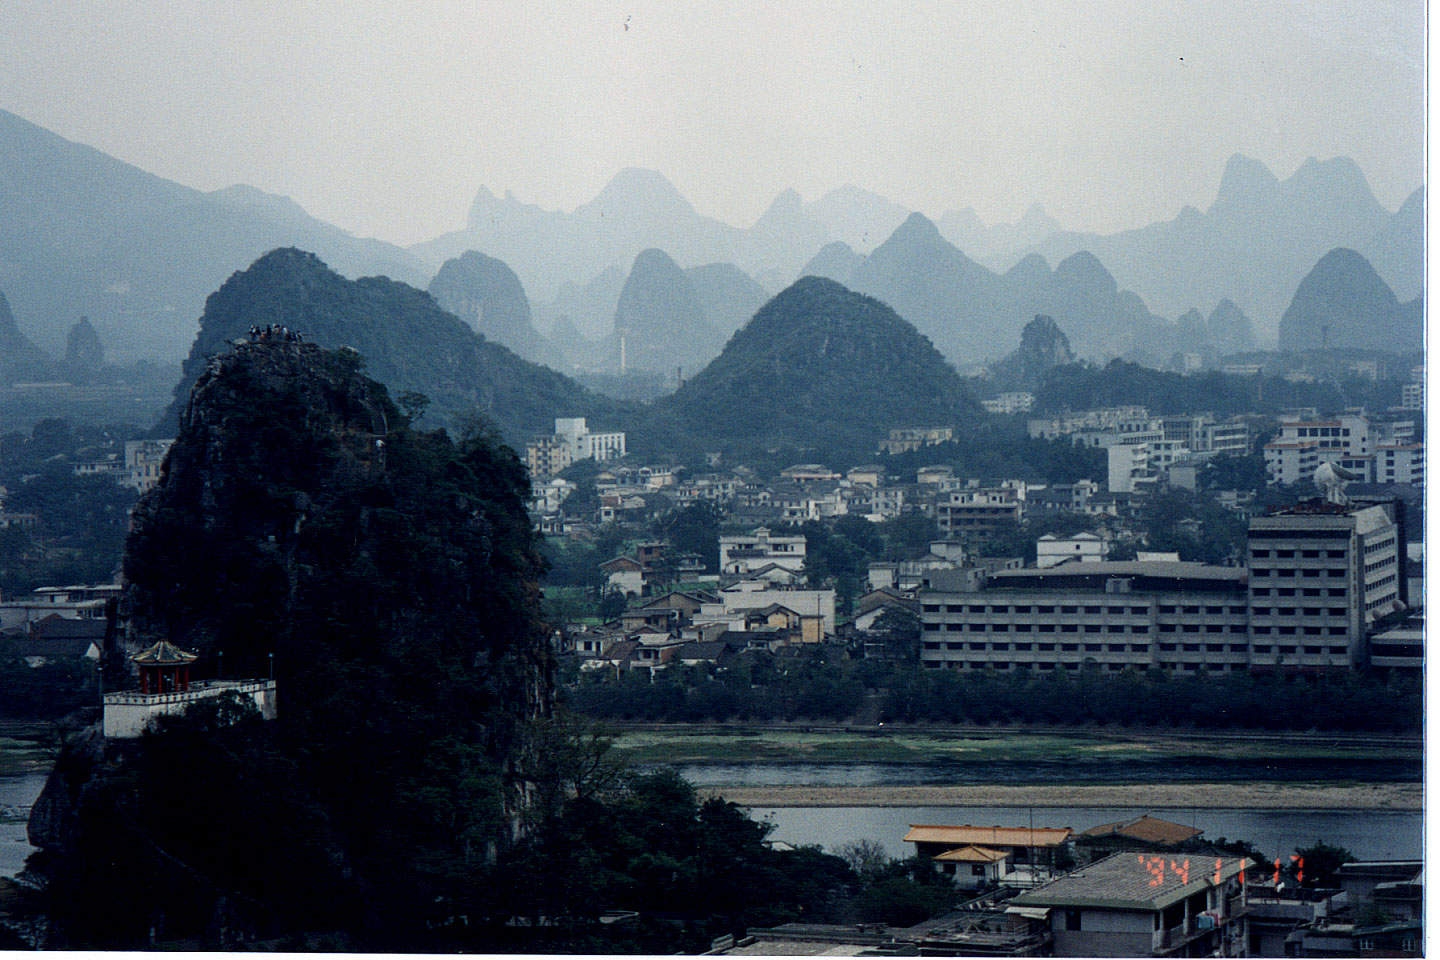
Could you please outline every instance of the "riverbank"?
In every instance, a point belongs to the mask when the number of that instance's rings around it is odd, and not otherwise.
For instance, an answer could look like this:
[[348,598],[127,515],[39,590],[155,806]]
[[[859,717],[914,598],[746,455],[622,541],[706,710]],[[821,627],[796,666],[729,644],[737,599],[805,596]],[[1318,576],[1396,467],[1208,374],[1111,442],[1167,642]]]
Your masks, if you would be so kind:
[[723,728],[679,725],[665,728],[619,729],[614,738],[615,753],[633,764],[650,765],[843,763],[847,764],[910,764],[943,761],[965,763],[1076,761],[1187,763],[1203,757],[1232,762],[1287,760],[1339,768],[1356,761],[1421,761],[1423,741],[1407,737],[1356,736],[1230,732],[1207,734],[1106,729],[959,729],[952,731],[904,729],[831,729]]
[[1330,783],[1167,783],[1161,784],[1052,785],[1036,786],[998,785],[926,786],[710,786],[699,788],[703,796],[717,795],[746,807],[1069,807],[1334,810],[1423,811],[1424,791],[1421,783],[1334,784]]

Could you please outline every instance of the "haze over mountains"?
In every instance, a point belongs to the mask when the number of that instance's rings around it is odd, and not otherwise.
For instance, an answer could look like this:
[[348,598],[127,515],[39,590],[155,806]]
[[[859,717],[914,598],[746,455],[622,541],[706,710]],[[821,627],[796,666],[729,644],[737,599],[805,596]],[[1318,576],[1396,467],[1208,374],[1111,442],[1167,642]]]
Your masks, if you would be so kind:
[[1015,224],[987,225],[970,209],[929,219],[874,193],[848,185],[809,202],[793,190],[782,191],[754,224],[743,229],[703,215],[660,173],[637,169],[622,170],[594,199],[570,212],[552,211],[480,189],[464,229],[406,249],[352,235],[310,216],[292,201],[244,185],[206,193],[173,183],[0,111],[0,283],[26,336],[53,357],[64,355],[68,330],[85,314],[108,357],[123,362],[145,356],[173,362],[191,349],[207,294],[269,249],[292,245],[315,253],[341,275],[379,274],[433,291],[442,304],[495,342],[558,369],[612,374],[619,370],[619,330],[626,333],[626,368],[673,376],[678,365],[688,378],[713,357],[769,296],[804,274],[824,276],[888,303],[958,365],[995,361],[1017,347],[1023,326],[1039,313],[1055,318],[1081,358],[1122,356],[1162,366],[1204,332],[1207,357],[1274,342],[1282,316],[1303,280],[1329,251],[1342,246],[1365,258],[1400,302],[1414,301],[1423,279],[1423,188],[1393,214],[1376,201],[1358,167],[1346,158],[1307,162],[1282,181],[1260,162],[1237,155],[1226,165],[1214,203],[1204,213],[1187,207],[1171,220],[1108,236],[1065,232],[1037,204]]
[[79,316],[88,314],[115,360],[152,356],[173,362],[189,347],[205,297],[230,275],[274,247],[292,243],[313,250],[348,274],[376,273],[423,285],[429,273],[405,250],[379,241],[356,238],[309,215],[291,201],[243,185],[205,193],[153,175],[89,147],[76,144],[5,111],[0,115],[0,284],[37,345],[56,355],[63,353],[66,333]]
[[425,424],[461,426],[463,417],[476,410],[491,420],[509,443],[523,445],[534,433],[552,430],[554,417],[577,416],[590,417],[598,428],[614,420],[622,405],[591,393],[559,373],[524,360],[439,307],[429,294],[385,277],[367,277],[353,282],[332,271],[314,254],[291,248],[274,250],[228,280],[209,297],[172,406],[158,430],[171,436],[192,387],[213,356],[227,351],[229,341],[246,338],[251,327],[276,323],[304,333],[306,340],[329,348],[352,347],[366,359],[368,375],[385,384],[403,402],[404,391],[424,392],[432,402]]
[[1054,262],[1085,249],[1099,258],[1123,286],[1136,291],[1154,311],[1175,316],[1194,306],[1206,311],[1222,297],[1229,298],[1255,321],[1261,341],[1273,340],[1279,319],[1300,281],[1326,252],[1336,247],[1348,247],[1366,256],[1402,301],[1419,294],[1423,281],[1424,188],[1417,189],[1393,215],[1378,203],[1359,168],[1349,158],[1309,159],[1283,182],[1261,162],[1237,154],[1228,161],[1214,202],[1205,213],[1187,206],[1173,220],[1107,236],[1061,232],[1037,244],[1034,249]]

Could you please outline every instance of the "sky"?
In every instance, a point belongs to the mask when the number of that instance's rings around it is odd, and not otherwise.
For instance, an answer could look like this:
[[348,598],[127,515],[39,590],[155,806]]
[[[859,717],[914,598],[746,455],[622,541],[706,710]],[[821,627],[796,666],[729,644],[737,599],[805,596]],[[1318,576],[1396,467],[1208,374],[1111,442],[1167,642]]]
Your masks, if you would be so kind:
[[1068,229],[1111,232],[1173,217],[1186,204],[1208,208],[1229,155],[1244,152],[1286,178],[1309,156],[1355,158],[1381,203],[1393,210],[1423,181],[1425,8],[1420,0],[1149,0],[890,2],[486,2],[482,0],[182,0],[7,0],[0,8],[0,108],[162,176],[208,191],[241,182],[293,198],[312,214],[358,234],[409,245],[461,227],[478,186],[550,209],[574,209],[628,165],[661,170],[703,214],[746,227],[788,186],[810,201],[848,182],[933,216],[972,206],[987,223],[1014,221],[1036,201]]

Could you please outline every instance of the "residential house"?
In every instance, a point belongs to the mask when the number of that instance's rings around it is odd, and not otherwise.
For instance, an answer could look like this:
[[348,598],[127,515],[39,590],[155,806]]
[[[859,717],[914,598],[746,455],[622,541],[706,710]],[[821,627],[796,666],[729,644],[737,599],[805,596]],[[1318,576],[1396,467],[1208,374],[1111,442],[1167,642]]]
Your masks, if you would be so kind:
[[722,574],[746,576],[772,563],[790,570],[798,574],[803,572],[807,542],[803,535],[774,535],[763,525],[744,535],[723,535],[719,537],[720,567]]
[[1140,849],[1155,850],[1170,849],[1202,835],[1203,831],[1195,828],[1147,815],[1100,825],[1088,829],[1075,836],[1076,855],[1085,854],[1084,859],[1098,859],[1122,849]]
[[1189,856],[1128,849],[1015,896],[1006,909],[1051,932],[1055,957],[1247,956],[1245,888],[1240,876],[1254,863],[1243,857]]
[[1013,865],[1013,854],[1008,851],[971,845],[938,853],[931,858],[943,875],[950,877],[958,888],[973,889],[998,885],[1011,873]]
[[620,556],[600,564],[600,568],[607,576],[608,589],[618,590],[629,596],[638,597],[644,594],[646,566],[637,558],[630,556]]
[[1108,557],[1110,549],[1110,539],[1090,532],[1082,532],[1071,537],[1062,538],[1052,534],[1045,534],[1037,540],[1037,568],[1049,568],[1068,562],[1092,563],[1105,561]]
[[951,441],[954,435],[953,427],[938,427],[936,428],[907,428],[890,430],[888,439],[880,441],[879,450],[892,456],[930,446]]
[[1070,828],[1040,828],[962,825],[912,825],[904,838],[904,842],[916,844],[916,856],[932,860],[942,854],[967,847],[979,847],[1006,853],[1012,868],[1021,865],[1031,868],[1038,868],[1040,873],[1055,869],[1060,851],[1066,849],[1073,832]]

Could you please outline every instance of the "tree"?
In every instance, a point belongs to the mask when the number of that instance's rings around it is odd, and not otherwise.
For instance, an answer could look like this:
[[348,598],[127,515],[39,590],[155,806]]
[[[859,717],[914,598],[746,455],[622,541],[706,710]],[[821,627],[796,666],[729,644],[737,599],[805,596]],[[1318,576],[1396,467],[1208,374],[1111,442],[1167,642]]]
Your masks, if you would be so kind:
[[618,618],[626,611],[628,605],[626,595],[617,588],[604,592],[599,604],[598,615],[603,622],[609,622]]
[[418,391],[409,390],[398,393],[397,402],[409,420],[413,423],[422,418],[431,401],[427,395]]
[[[1297,859],[1292,859],[1289,865],[1282,865],[1283,872],[1292,878],[1298,878],[1302,870],[1304,874],[1303,885],[1329,888],[1334,885],[1342,865],[1355,859],[1354,855],[1347,849],[1318,840],[1310,847],[1296,849],[1295,854]],[[1303,868],[1299,861],[1303,860]]]
[[668,512],[656,521],[655,532],[667,539],[674,552],[696,554],[703,560],[706,572],[713,573],[719,572],[719,534],[724,511],[714,502],[709,500],[699,500],[682,508]]
[[877,875],[884,870],[889,861],[883,844],[873,839],[863,839],[842,844],[835,852],[859,877]]

